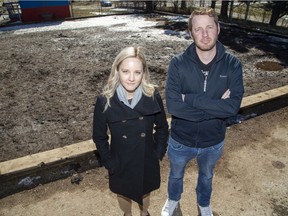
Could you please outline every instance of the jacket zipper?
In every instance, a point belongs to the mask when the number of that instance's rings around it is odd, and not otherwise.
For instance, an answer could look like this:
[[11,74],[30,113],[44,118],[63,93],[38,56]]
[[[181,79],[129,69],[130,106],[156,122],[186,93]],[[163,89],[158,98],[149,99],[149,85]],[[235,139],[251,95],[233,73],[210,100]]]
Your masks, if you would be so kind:
[[204,87],[203,91],[206,92],[207,86],[207,82],[209,71],[205,71],[201,70],[204,76]]

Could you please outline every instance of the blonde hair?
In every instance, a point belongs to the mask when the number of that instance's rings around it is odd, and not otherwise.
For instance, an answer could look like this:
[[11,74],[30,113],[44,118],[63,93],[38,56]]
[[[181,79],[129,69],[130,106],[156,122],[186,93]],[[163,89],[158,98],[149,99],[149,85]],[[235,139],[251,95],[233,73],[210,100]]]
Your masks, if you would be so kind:
[[114,94],[120,82],[119,73],[118,74],[119,67],[124,60],[128,58],[135,58],[139,59],[142,63],[143,67],[143,78],[142,78],[140,86],[143,94],[149,97],[152,97],[157,86],[156,85],[151,83],[150,76],[145,56],[142,48],[140,47],[127,47],[120,51],[120,52],[116,57],[112,65],[111,72],[108,79],[107,83],[104,87],[102,94],[106,99],[106,103],[105,105],[104,112],[110,105],[110,100]]
[[209,17],[213,17],[214,19],[215,24],[218,26],[219,22],[218,20],[218,16],[214,10],[213,8],[205,7],[201,7],[199,8],[194,10],[191,14],[188,20],[188,29],[191,33],[192,27],[192,20],[195,16],[200,15],[208,15]]

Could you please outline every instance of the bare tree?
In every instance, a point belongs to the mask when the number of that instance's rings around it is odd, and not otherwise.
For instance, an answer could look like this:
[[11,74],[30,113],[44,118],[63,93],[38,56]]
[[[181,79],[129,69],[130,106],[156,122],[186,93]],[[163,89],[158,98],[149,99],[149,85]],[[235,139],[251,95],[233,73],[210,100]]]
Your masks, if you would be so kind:
[[205,0],[200,0],[199,4],[200,2],[200,7],[204,7],[205,5]]
[[234,1],[232,0],[231,2],[229,14],[229,22],[231,22],[233,17]]
[[216,0],[212,0],[211,3],[211,8],[215,9],[216,5]]
[[222,19],[227,20],[228,18],[228,13],[229,1],[222,1],[221,5],[221,9],[220,16]]
[[186,1],[187,0],[181,0],[181,9],[186,9],[187,8]]
[[178,12],[178,7],[179,9],[178,4],[179,4],[178,0],[173,0],[172,3],[173,4],[173,8],[174,12]]
[[250,0],[247,0],[246,5],[245,19],[245,23],[247,21],[250,7]]
[[153,1],[147,1],[145,2],[146,4],[146,12],[149,13],[153,12],[153,8],[154,10],[153,5]]
[[274,0],[276,1],[268,2],[265,7],[268,9],[272,9],[272,14],[270,20],[269,25],[274,26],[276,26],[277,22],[279,19],[279,18],[283,17],[283,16],[288,14],[288,1],[278,1]]

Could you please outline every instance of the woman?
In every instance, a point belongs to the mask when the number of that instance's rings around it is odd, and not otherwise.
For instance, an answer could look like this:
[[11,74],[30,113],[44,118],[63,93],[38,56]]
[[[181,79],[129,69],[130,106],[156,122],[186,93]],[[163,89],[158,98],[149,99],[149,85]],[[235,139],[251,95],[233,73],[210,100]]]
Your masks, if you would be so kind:
[[[148,69],[144,54],[140,47],[127,47],[118,54],[112,66],[111,72],[106,85],[102,93],[97,99],[94,112],[93,129],[93,138],[100,156],[101,162],[109,172],[109,186],[111,191],[117,194],[118,203],[125,216],[131,216],[131,205],[132,201],[138,202],[140,209],[140,215],[145,216],[149,215],[148,210],[150,198],[150,193],[160,187],[160,169],[159,162],[164,156],[167,148],[168,126],[162,100],[160,94],[155,90],[156,86],[151,83]],[[109,142],[108,129],[112,139]]]

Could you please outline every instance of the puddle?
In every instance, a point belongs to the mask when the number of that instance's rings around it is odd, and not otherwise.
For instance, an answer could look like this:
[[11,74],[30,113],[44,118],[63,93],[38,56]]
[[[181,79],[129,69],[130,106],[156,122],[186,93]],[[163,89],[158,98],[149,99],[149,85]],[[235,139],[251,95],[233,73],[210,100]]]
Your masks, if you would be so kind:
[[259,69],[267,71],[282,71],[284,69],[284,65],[281,64],[281,63],[273,61],[264,61],[260,62],[257,62],[255,65],[257,69]]

